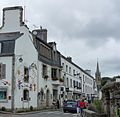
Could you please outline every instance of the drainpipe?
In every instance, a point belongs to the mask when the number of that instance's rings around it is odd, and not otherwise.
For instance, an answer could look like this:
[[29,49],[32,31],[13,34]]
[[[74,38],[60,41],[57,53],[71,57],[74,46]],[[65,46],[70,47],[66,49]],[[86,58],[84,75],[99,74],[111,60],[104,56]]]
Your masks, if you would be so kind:
[[15,68],[15,55],[13,55],[12,60],[12,81],[11,94],[12,94],[11,99],[11,108],[13,113],[15,113],[15,98],[14,100],[15,96],[15,92],[14,94],[15,88],[15,78],[14,74]]
[[39,60],[37,60],[37,106],[38,110],[40,106],[39,103],[39,95],[40,97],[39,88]]

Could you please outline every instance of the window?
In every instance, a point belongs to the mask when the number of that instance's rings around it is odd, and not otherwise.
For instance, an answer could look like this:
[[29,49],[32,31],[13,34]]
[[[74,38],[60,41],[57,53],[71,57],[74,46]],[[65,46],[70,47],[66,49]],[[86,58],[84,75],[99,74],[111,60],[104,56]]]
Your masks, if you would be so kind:
[[57,79],[57,69],[56,68],[52,68],[52,70],[51,77]]
[[7,89],[0,89],[0,101],[8,99],[7,98]]
[[47,66],[45,65],[44,64],[42,69],[43,73],[43,79],[47,74]]
[[62,63],[62,67],[64,70],[64,63]]
[[73,80],[73,86],[75,89],[75,80]]
[[23,100],[29,101],[27,100],[29,100],[29,92],[26,88],[23,92]]
[[79,87],[81,90],[81,83],[79,83]]
[[29,71],[27,67],[24,67],[24,82],[28,83],[29,81]]
[[76,81],[76,87],[78,87],[78,81]]
[[6,75],[6,64],[4,64],[0,63],[0,79],[5,79]]
[[70,87],[72,87],[72,79],[70,79]]
[[71,75],[71,67],[69,67],[69,72]]
[[73,77],[75,74],[75,70],[73,70]]
[[66,65],[66,72],[68,72],[68,65]]
[[67,84],[66,84],[68,88],[69,86],[69,79],[67,77]]

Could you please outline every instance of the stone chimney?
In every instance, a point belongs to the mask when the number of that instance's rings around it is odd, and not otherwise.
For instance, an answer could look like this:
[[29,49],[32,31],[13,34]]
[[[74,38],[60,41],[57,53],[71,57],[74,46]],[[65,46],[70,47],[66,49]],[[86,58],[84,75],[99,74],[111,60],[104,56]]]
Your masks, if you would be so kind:
[[72,62],[72,57],[67,57],[67,60],[71,62]]
[[90,76],[91,74],[91,70],[85,70],[85,72],[89,74]]
[[47,42],[47,29],[42,29],[42,27],[39,28],[41,29],[33,30],[32,32],[35,36],[44,41]]
[[20,27],[23,23],[23,8],[20,6],[17,6],[13,7],[7,7],[3,9],[3,14],[2,29],[3,33],[4,31],[7,32],[15,32],[20,31]]

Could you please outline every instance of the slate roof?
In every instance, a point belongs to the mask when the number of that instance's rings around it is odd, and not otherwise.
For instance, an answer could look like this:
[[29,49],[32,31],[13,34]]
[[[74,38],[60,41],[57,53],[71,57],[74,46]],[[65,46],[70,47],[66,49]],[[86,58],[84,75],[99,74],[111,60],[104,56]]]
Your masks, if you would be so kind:
[[23,33],[17,32],[14,32],[10,33],[0,33],[0,39],[1,47],[1,51],[0,56],[4,55],[2,56],[4,56],[12,54],[14,54],[15,42],[15,40],[19,38],[19,37],[23,35]]
[[22,35],[23,35],[23,33],[17,32],[14,32],[10,33],[0,33],[0,42],[3,41],[14,40],[18,38]]

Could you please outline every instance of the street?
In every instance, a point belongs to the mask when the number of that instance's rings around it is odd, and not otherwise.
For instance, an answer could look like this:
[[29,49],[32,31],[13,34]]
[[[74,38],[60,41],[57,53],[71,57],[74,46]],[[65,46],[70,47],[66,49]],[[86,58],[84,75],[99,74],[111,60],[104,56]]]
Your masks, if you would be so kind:
[[4,114],[0,114],[0,117],[77,117],[77,114],[71,113],[66,113],[59,111],[51,111],[49,112],[43,112],[32,114],[22,114],[16,115]]

